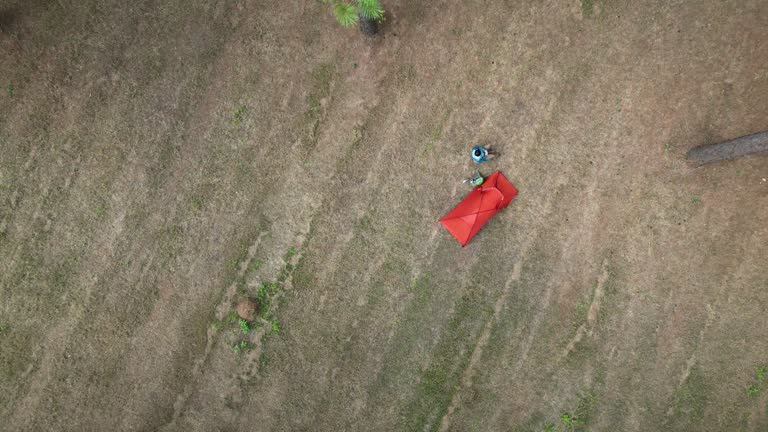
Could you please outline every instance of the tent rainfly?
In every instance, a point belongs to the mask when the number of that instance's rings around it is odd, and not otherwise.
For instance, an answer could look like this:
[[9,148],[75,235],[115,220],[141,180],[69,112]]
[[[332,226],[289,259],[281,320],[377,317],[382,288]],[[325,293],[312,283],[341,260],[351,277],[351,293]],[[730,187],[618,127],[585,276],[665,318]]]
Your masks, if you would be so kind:
[[475,188],[454,208],[439,221],[464,247],[471,238],[499,211],[508,205],[517,194],[517,190],[500,171],[496,171],[485,179],[483,183]]

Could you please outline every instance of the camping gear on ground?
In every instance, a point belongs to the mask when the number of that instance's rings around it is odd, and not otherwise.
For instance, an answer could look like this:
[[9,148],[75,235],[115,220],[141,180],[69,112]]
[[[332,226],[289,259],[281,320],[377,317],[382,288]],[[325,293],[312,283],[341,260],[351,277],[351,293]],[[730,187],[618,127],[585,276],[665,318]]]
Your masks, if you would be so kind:
[[517,194],[517,190],[499,170],[484,179],[483,183],[472,190],[462,201],[439,221],[464,247],[471,238],[499,211],[508,205]]
[[481,185],[484,181],[484,177],[482,175],[479,171],[480,170],[476,170],[474,175],[470,177],[464,179],[462,182],[466,184],[467,183],[474,187]]

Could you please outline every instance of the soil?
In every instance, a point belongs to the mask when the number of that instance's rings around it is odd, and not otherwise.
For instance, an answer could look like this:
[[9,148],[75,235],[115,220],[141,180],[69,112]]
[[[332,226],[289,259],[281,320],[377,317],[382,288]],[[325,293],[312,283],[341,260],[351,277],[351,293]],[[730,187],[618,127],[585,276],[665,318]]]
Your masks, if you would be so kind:
[[[465,2],[386,1],[387,23],[375,39],[338,26],[323,2],[223,1],[0,0],[0,431],[102,431],[366,430],[539,431],[543,430],[638,431],[768,430],[768,381],[758,379],[757,368],[768,365],[768,265],[768,154],[758,154],[693,169],[684,160],[689,149],[768,129],[768,3],[762,0]],[[521,193],[463,248],[436,222],[468,192],[460,181],[475,171],[468,152],[475,143],[494,147],[501,156],[483,165],[483,173],[500,169]],[[271,294],[260,315],[270,324],[245,332],[230,319],[238,298],[254,297],[266,286]]]
[[248,300],[238,302],[235,308],[237,312],[239,317],[246,320],[252,320],[258,309],[258,306],[256,302]]
[[379,26],[377,20],[365,18],[361,16],[359,19],[359,26],[360,30],[364,35],[369,36],[373,36],[377,34]]

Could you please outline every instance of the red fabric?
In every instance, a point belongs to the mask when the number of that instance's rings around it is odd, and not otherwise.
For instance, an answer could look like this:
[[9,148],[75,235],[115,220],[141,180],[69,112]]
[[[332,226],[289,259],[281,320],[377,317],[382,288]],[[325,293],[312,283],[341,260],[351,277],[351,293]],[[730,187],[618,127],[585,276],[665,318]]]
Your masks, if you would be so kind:
[[475,188],[453,209],[440,220],[441,224],[464,246],[497,212],[507,206],[518,193],[517,189],[508,181],[500,171],[496,171],[485,179],[483,184]]

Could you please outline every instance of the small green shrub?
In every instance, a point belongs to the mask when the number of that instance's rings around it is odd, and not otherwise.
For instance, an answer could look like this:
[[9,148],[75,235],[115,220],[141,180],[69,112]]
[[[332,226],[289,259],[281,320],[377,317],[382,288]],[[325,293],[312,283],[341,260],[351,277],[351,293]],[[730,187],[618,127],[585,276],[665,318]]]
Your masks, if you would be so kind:
[[272,334],[278,334],[280,330],[280,327],[278,322],[274,320],[270,322],[270,329]]
[[233,116],[233,122],[236,124],[241,124],[244,120],[246,116],[248,109],[245,105],[241,105],[234,111]]
[[762,382],[768,373],[768,367],[760,367],[758,368],[757,369],[757,378],[759,382]]
[[234,344],[233,348],[236,353],[239,353],[251,349],[251,345],[249,342],[245,341],[239,341],[241,342]]
[[360,18],[375,20],[382,20],[385,11],[378,0],[355,0],[351,3],[344,0],[323,0],[323,2],[332,4],[333,8],[333,13],[338,23],[343,27],[350,27],[358,23]]
[[240,328],[242,332],[242,333],[247,334],[251,329],[248,322],[244,319],[240,318],[238,322]]
[[760,388],[754,385],[751,385],[747,390],[747,395],[750,397],[752,397],[756,395],[760,392]]

